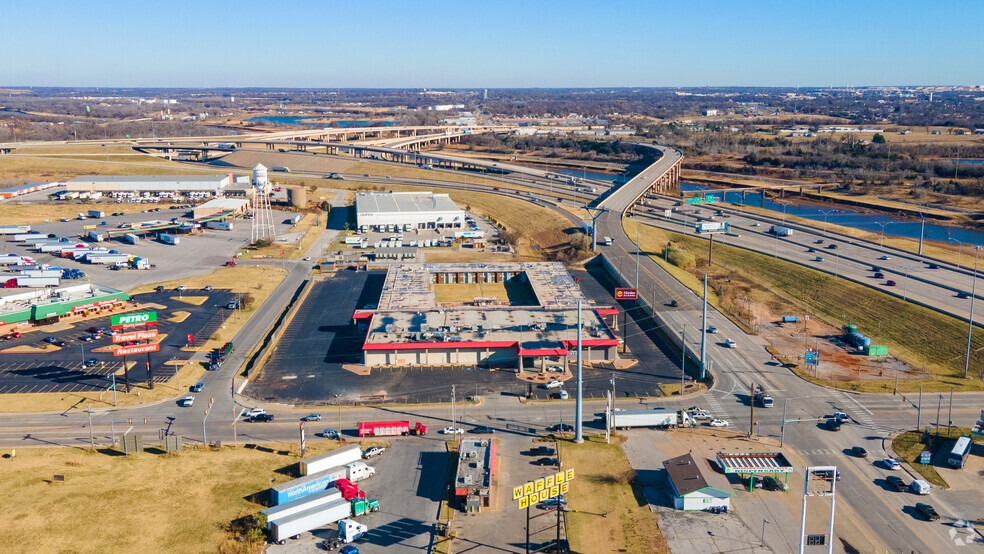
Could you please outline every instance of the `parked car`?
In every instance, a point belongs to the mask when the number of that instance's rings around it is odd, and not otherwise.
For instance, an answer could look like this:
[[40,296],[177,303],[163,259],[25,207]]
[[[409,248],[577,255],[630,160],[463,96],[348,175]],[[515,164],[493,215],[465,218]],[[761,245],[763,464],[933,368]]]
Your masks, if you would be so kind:
[[915,506],[916,511],[920,513],[927,521],[936,521],[940,519],[940,516],[932,506],[924,503],[917,503]]
[[887,484],[899,492],[904,492],[909,488],[903,479],[895,475],[890,475],[886,477]]
[[206,285],[203,289],[204,291],[209,292],[213,290],[213,287],[210,285]]
[[79,340],[85,342],[89,342],[93,341],[93,337],[90,335],[83,335],[79,337]]
[[758,489],[763,488],[763,482],[762,477],[756,476],[752,476],[751,479],[751,487],[755,489]]
[[313,413],[308,415],[301,418],[301,421],[309,422],[312,421],[321,421],[322,417],[321,414],[315,413]]
[[890,470],[897,470],[902,469],[898,461],[893,458],[886,458],[881,461],[885,467]]
[[266,413],[264,409],[260,408],[256,408],[252,409],[248,410],[250,411],[245,412],[244,416],[247,418],[250,418],[256,415],[264,414]]
[[86,359],[83,365],[87,367],[92,366],[98,365],[99,361],[95,358],[88,358],[90,359]]
[[556,450],[552,448],[544,446],[540,446],[529,449],[529,455],[534,456],[553,456],[556,452]]
[[854,446],[851,450],[852,455],[859,458],[868,458],[868,453],[864,448],[859,446]]
[[363,451],[362,456],[363,459],[369,459],[376,456],[381,454],[385,451],[385,447],[379,446],[373,446]]
[[544,466],[549,466],[553,467],[555,466],[559,466],[559,460],[556,458],[549,457],[545,457],[532,461],[533,465]]
[[162,292],[164,291],[164,287],[159,285],[155,288],[156,292]]
[[556,432],[570,432],[574,431],[574,426],[567,424],[557,424],[546,428],[547,431]]
[[552,366],[548,366],[547,371],[550,372],[562,372],[565,370],[560,366],[554,365]]
[[562,382],[561,382],[557,380],[552,380],[549,382],[544,384],[542,388],[548,389],[559,388],[562,386]]
[[234,301],[227,303],[226,308],[229,309],[237,309],[238,307],[238,302]]
[[351,545],[346,545],[339,550],[339,554],[359,554],[359,550],[355,546]]
[[763,487],[765,490],[776,491],[785,491],[785,486],[780,481],[775,478],[771,476],[765,476],[762,478],[763,482]]
[[719,419],[713,419],[707,424],[713,427],[729,427],[729,422],[725,420]]
[[176,288],[177,291],[185,291],[187,290],[187,286],[185,285],[178,285]]

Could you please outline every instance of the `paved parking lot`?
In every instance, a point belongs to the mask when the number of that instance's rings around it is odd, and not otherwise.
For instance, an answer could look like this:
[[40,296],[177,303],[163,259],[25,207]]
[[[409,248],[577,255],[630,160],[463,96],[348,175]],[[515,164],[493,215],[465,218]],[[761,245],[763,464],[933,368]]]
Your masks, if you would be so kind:
[[[46,392],[64,392],[99,389],[104,389],[109,386],[105,376],[114,373],[122,373],[122,358],[98,350],[112,344],[110,337],[104,336],[92,342],[84,342],[78,339],[91,327],[110,327],[110,315],[72,323],[69,329],[58,323],[59,331],[48,331],[43,327],[23,332],[22,337],[0,342],[0,394]],[[155,382],[163,382],[172,377],[176,366],[166,363],[170,360],[188,360],[194,352],[181,350],[189,333],[194,335],[197,342],[206,338],[233,313],[224,307],[235,296],[227,290],[214,290],[210,292],[189,290],[185,294],[209,297],[203,304],[197,305],[179,301],[175,290],[136,295],[134,299],[138,303],[166,306],[158,310],[158,332],[166,336],[161,343],[161,351],[150,355]],[[20,346],[38,346],[50,335],[69,344],[57,350],[42,352],[10,352],[5,350]],[[137,362],[129,371],[131,385],[147,381],[145,354],[128,358],[128,362]],[[187,317],[181,321],[172,321],[175,312],[188,312]],[[83,362],[92,359],[97,360],[97,365],[83,368]],[[118,377],[117,382],[122,388],[122,377]]]
[[[110,204],[79,206],[79,212],[85,212],[90,208],[103,210],[108,214],[122,210],[126,216],[108,216],[103,219],[71,220],[67,222],[54,221],[50,223],[32,225],[32,229],[66,238],[82,240],[88,244],[97,245],[123,253],[146,258],[157,267],[147,270],[111,270],[106,266],[89,264],[32,250],[24,243],[4,242],[5,252],[29,256],[38,262],[56,267],[81,269],[92,282],[125,291],[143,285],[210,273],[236,255],[250,239],[252,220],[234,220],[232,231],[210,230],[200,235],[190,236],[181,235],[179,245],[167,245],[152,239],[142,239],[136,246],[118,241],[95,243],[80,238],[88,232],[81,227],[96,224],[96,231],[114,229],[122,222],[134,223],[156,220],[166,221],[178,216],[183,221],[188,210],[173,210],[163,209],[159,212],[142,213],[134,206]],[[282,222],[290,214],[275,211],[273,217],[277,234],[283,233],[290,227]],[[99,225],[101,221],[107,221],[106,227]],[[72,280],[65,280],[62,284],[72,284]]]
[[[471,367],[457,368],[417,368],[374,371],[368,376],[357,375],[343,368],[343,364],[360,364],[363,333],[352,323],[351,315],[357,308],[377,303],[385,273],[344,271],[332,278],[315,284],[257,379],[248,386],[246,394],[258,399],[299,404],[333,403],[335,394],[341,396],[344,402],[444,402],[450,400],[450,385],[457,384],[459,397],[505,392],[518,395],[530,392],[535,398],[546,399],[551,391],[532,387],[516,379],[514,371],[490,371]],[[651,332],[639,332],[639,327],[634,321],[628,328],[627,344],[640,363],[616,373],[616,392],[621,397],[654,396],[659,395],[658,384],[679,381],[679,369],[670,359],[658,336]],[[615,304],[612,294],[614,285],[599,266],[573,271],[586,295],[601,305]],[[612,371],[586,368],[584,375],[584,394],[590,398],[602,398],[611,388]]]

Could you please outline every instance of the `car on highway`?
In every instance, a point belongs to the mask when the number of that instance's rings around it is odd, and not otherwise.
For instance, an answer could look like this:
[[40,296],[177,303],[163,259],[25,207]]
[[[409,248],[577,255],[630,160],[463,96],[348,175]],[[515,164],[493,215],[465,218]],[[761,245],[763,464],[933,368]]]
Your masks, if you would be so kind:
[[901,467],[898,461],[893,458],[886,458],[881,461],[887,470],[900,470]]
[[940,519],[940,516],[932,506],[924,503],[917,503],[915,506],[916,511],[922,515],[927,521],[936,521]]
[[937,264],[929,264],[928,267],[928,269],[938,269],[941,267]]
[[832,243],[827,246],[828,249],[837,249],[838,247],[839,246],[835,243]]
[[969,293],[963,291],[959,291],[956,295],[958,299],[966,299],[970,297]]
[[708,424],[709,426],[716,427],[728,427],[731,425],[728,421],[720,419],[712,419]]
[[338,431],[333,429],[324,429],[319,435],[327,439],[331,439],[336,440],[340,439],[340,435]]
[[822,239],[822,238],[815,241],[815,244],[823,244],[825,243],[825,239]]
[[362,459],[369,459],[376,456],[381,454],[385,451],[385,447],[379,446],[373,446],[362,452]]
[[726,347],[731,348],[737,348],[737,344],[734,340],[730,338],[726,338],[724,343]]
[[559,388],[562,386],[562,382],[561,382],[557,380],[552,380],[548,382],[543,384],[542,383],[542,388],[548,389]]
[[678,301],[674,299],[675,300],[671,300],[669,304],[671,308],[672,307],[678,307]]
[[460,428],[447,427],[441,430],[441,434],[450,435],[464,434],[464,430]]
[[204,383],[200,382],[199,382],[189,387],[189,392],[201,392],[204,386]]
[[321,414],[316,413],[312,413],[301,418],[301,421],[307,422],[314,421],[321,421],[322,417]]
[[885,286],[889,286],[893,287],[897,285],[897,283],[893,280],[887,280],[885,284],[887,285]]
[[274,420],[274,415],[270,414],[262,413],[263,414],[258,414],[247,419],[248,422],[270,422]]
[[191,407],[195,399],[195,396],[186,396],[178,401],[179,406],[184,407]]
[[886,477],[886,481],[890,487],[894,488],[895,491],[900,492],[905,492],[908,488],[908,486],[903,479],[895,475],[890,475]]
[[881,272],[878,272],[874,273],[873,277],[877,279],[881,279],[884,278],[884,274]]
[[548,457],[542,457],[544,458],[539,458],[530,463],[534,465],[543,466],[549,466],[553,467],[556,466],[560,466],[558,458]]
[[760,227],[761,225],[762,224],[757,222],[752,224],[752,227]]
[[814,259],[814,261],[818,262],[822,262],[824,261],[823,257],[819,256],[816,256]]
[[312,258],[309,256],[305,256],[302,261],[311,261]]
[[718,333],[718,329],[713,325],[709,325],[707,329],[707,333],[715,334]]
[[552,432],[574,432],[574,426],[567,424],[558,424],[547,427],[546,430]]
[[558,399],[562,400],[567,399],[569,398],[569,394],[566,390],[562,389],[560,389],[551,395],[554,399]]
[[859,458],[867,458],[868,456],[867,450],[860,446],[854,446],[851,450],[852,455]]
[[883,255],[878,258],[880,260],[890,260],[890,257],[887,255]]
[[470,433],[477,434],[493,434],[495,431],[495,429],[491,427],[482,425],[483,426],[477,426],[472,429]]

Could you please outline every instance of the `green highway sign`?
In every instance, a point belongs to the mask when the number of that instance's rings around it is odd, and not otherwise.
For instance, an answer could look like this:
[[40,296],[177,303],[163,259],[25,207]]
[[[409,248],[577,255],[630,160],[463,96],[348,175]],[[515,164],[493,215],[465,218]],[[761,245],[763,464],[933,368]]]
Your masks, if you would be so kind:
[[693,198],[688,198],[686,201],[687,204],[698,204],[702,203],[702,199],[699,197],[691,197]]
[[114,315],[111,318],[111,327],[114,329],[157,326],[157,316],[156,311],[143,313]]

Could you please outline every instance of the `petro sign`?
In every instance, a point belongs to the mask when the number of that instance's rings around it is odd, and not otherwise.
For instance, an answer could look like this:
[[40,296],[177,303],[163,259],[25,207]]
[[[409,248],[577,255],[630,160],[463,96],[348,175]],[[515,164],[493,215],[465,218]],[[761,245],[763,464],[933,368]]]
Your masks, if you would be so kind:
[[158,329],[150,329],[148,330],[141,330],[133,332],[116,334],[112,336],[113,343],[120,343],[139,340],[148,340],[158,337]]
[[144,313],[116,315],[111,317],[111,327],[114,329],[157,326],[157,316],[156,312],[146,312]]
[[149,344],[144,344],[117,348],[114,352],[114,356],[123,356],[153,352],[157,352],[161,349],[159,343],[153,343]]
[[637,289],[633,288],[615,288],[615,300],[636,300],[638,297]]

